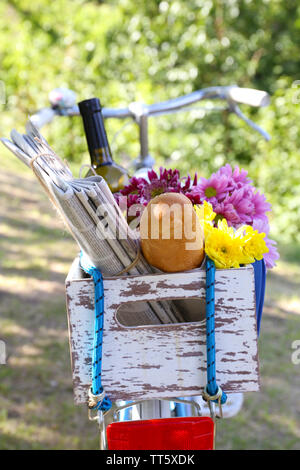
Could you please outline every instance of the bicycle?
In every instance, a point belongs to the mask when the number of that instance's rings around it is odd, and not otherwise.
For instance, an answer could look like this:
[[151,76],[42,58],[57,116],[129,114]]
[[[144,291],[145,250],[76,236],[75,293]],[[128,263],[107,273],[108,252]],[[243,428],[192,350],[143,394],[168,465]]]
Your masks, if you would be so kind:
[[[251,127],[258,132],[268,141],[270,137],[267,132],[243,114],[238,105],[243,104],[258,107],[266,106],[269,102],[269,96],[266,92],[254,89],[240,88],[236,86],[228,86],[226,87],[210,87],[173,99],[150,105],[137,102],[132,103],[126,108],[117,109],[111,108],[103,108],[103,115],[106,119],[111,118],[122,119],[131,118],[139,127],[140,155],[133,161],[133,169],[136,176],[144,175],[154,166],[155,161],[149,152],[148,129],[148,118],[184,111],[191,111],[198,101],[219,99],[226,102],[225,107],[211,107],[209,111],[227,110],[234,113]],[[118,409],[114,408],[107,420],[106,425],[113,420],[124,421],[138,419],[162,418],[174,416],[188,416],[197,415],[200,406],[203,415],[210,415],[210,410],[201,397],[194,397],[193,400],[178,399],[177,403],[171,400],[171,405],[165,400],[141,401],[132,403],[122,402],[118,404]],[[57,116],[73,117],[80,115],[76,100],[76,94],[71,90],[59,88],[52,91],[49,95],[50,107],[41,109],[30,118],[34,125],[39,129],[48,124]],[[233,416],[239,412],[243,403],[243,394],[236,394],[232,403],[230,399],[224,407],[223,416],[228,418]],[[105,425],[102,430],[101,448],[106,448]],[[100,422],[99,415],[95,418]]]

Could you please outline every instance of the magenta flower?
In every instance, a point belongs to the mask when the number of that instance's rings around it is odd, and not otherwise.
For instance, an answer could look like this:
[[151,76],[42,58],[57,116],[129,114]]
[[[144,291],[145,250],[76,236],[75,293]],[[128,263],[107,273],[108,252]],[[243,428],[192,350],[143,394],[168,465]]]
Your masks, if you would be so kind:
[[252,183],[252,181],[247,177],[248,173],[245,169],[241,169],[241,171],[237,165],[233,171],[230,165],[231,164],[226,164],[226,165],[220,168],[216,174],[218,176],[226,176],[229,182],[227,190],[231,191],[235,189],[238,189],[244,186]]
[[200,194],[197,188],[192,188],[190,191],[185,193],[185,196],[189,198],[193,204],[200,204],[202,203],[202,199]]
[[[158,195],[167,192],[181,192],[181,184],[179,171],[170,169],[168,170],[160,167],[158,175],[154,170],[148,170],[148,175],[149,181],[143,178],[131,177],[129,184],[122,189],[119,194],[127,197],[127,205],[129,209],[134,204],[140,204],[144,207],[153,198]],[[119,196],[117,192],[114,196],[118,203]]]
[[267,268],[270,269],[276,266],[275,261],[279,259],[279,254],[276,247],[277,243],[273,240],[268,238],[269,231],[270,229],[268,221],[266,221],[262,219],[256,219],[253,223],[253,228],[259,232],[260,233],[265,233],[266,235],[264,239],[268,249],[269,249],[268,253],[264,253],[264,258],[266,265]]
[[146,201],[148,201],[148,202],[153,198],[168,191],[168,185],[166,181],[157,179],[158,180],[153,180],[150,184],[146,185],[142,188],[141,192]]
[[216,200],[209,201],[212,203],[213,209],[217,214],[217,221],[221,218],[226,218],[228,225],[232,226],[236,228],[240,225],[245,224],[252,224],[253,217],[252,216],[254,209],[254,205],[251,198],[252,196],[252,191],[249,197],[249,192],[247,186],[229,192],[221,201],[214,201]]
[[266,237],[265,236],[264,240],[269,250],[268,253],[264,253],[264,258],[266,265],[267,269],[271,269],[276,265],[275,261],[279,259],[279,254],[276,247],[277,243],[273,240]]
[[260,233],[265,233],[267,236],[269,233],[270,229],[268,221],[267,221],[260,219],[255,219],[252,225],[254,230],[256,230]]
[[135,204],[140,204],[144,206],[147,205],[147,201],[144,199],[138,194],[129,194],[127,197],[127,206],[129,207]]
[[266,201],[266,197],[258,191],[255,192],[255,188],[251,187],[252,193],[252,197],[251,199],[254,206],[253,215],[252,214],[253,222],[258,219],[262,220],[266,223],[268,222],[268,218],[266,214],[266,212],[270,211],[271,209],[271,205]]
[[149,203],[138,195],[136,194],[129,194],[127,197],[127,215],[130,219],[138,217],[142,214],[144,207]]
[[148,176],[150,183],[142,184],[140,187],[140,193],[146,201],[150,202],[149,201],[156,196],[162,194],[166,192],[181,192],[181,188],[180,175],[178,170],[166,169],[160,167],[159,171],[159,175],[153,170],[148,171]]
[[218,201],[220,201],[225,198],[228,193],[228,189],[227,191],[229,181],[227,175],[222,175],[212,174],[212,176],[208,179],[201,177],[199,182],[197,186],[197,190],[203,202],[205,200],[211,203]]
[[215,218],[216,225],[218,221],[224,218],[226,219],[229,226],[238,227],[240,224],[240,217],[232,203],[225,201],[219,203],[213,204],[213,211],[217,214]]
[[132,177],[130,180],[129,184],[123,188],[120,192],[122,195],[126,196],[130,194],[139,194],[139,190],[142,185],[147,184],[147,182],[144,178],[140,178]]
[[272,207],[266,201],[265,196],[259,193],[253,186],[251,181],[247,176],[247,171],[240,169],[237,165],[233,171],[229,164],[221,168],[207,180],[201,177],[201,182],[194,188],[188,196],[197,203],[207,200],[212,204],[214,211],[218,214],[219,218],[225,217],[229,225],[236,227],[244,223],[252,225],[254,220],[261,220],[267,224],[268,220],[266,213]]
[[253,213],[254,207],[252,200],[247,197],[247,188],[240,187],[242,188],[234,190],[228,197],[226,197],[224,201],[227,205],[230,204],[232,205],[239,219],[238,224],[242,224],[244,223],[248,224],[252,223],[252,218],[251,214]]
[[181,178],[181,192],[185,193],[190,191],[197,186],[198,178],[197,173],[195,173],[193,181],[192,183],[191,177],[188,173],[188,176],[186,177]]

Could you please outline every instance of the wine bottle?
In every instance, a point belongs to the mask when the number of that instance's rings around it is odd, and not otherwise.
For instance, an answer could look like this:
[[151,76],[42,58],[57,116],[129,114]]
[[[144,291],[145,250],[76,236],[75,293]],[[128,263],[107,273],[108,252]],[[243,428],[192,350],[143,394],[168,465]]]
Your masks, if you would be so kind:
[[97,97],[79,102],[78,105],[82,118],[90,156],[92,169],[89,170],[86,176],[91,176],[95,173],[103,177],[106,181],[112,192],[116,192],[122,189],[128,182],[129,178],[127,170],[120,166],[113,160],[105,129],[100,100]]

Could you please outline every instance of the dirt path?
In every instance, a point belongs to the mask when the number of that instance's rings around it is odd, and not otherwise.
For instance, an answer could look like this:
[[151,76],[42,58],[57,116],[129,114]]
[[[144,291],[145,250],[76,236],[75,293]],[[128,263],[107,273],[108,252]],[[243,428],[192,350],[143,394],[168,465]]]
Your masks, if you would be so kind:
[[0,337],[5,341],[7,350],[7,366],[0,366],[0,449],[74,449],[97,448],[98,439],[96,426],[88,421],[85,408],[74,407],[73,402],[68,339],[65,306],[64,281],[71,262],[77,252],[76,244],[65,231],[55,212],[35,180],[30,174],[20,177],[3,170],[0,175],[0,235],[1,239],[0,252],[1,258],[0,283]]

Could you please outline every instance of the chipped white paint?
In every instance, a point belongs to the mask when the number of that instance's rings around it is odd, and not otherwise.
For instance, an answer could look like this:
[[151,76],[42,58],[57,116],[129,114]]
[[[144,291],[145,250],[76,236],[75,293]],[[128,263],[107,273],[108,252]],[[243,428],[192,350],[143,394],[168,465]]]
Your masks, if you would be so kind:
[[[112,400],[121,399],[149,399],[153,398],[200,395],[206,380],[205,322],[171,324],[130,327],[123,326],[116,320],[116,311],[120,305],[130,302],[170,299],[192,299],[205,297],[205,271],[201,270],[181,273],[118,277],[104,280],[105,306],[103,344],[102,384]],[[215,291],[216,357],[217,381],[225,391],[236,392],[255,391],[259,390],[259,381],[253,267],[227,270],[217,270]],[[66,282],[66,289],[75,403],[86,403],[87,390],[91,382],[91,363],[93,339],[94,311],[94,293],[92,280],[79,275],[78,263],[76,259]]]

